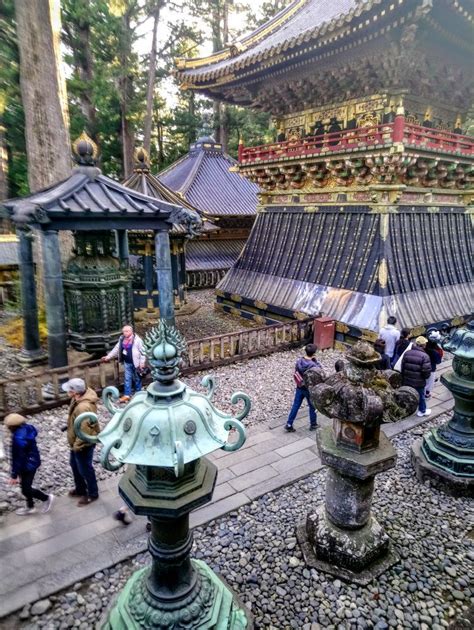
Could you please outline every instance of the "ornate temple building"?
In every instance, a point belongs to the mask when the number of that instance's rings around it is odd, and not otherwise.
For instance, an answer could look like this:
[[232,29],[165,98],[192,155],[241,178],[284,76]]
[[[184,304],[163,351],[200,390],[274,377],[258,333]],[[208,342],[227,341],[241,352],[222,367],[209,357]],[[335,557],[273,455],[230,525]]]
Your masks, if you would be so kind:
[[226,49],[205,58],[178,60],[178,75],[183,89],[192,89],[215,99],[271,113],[276,131],[274,143],[239,150],[239,171],[260,187],[261,197],[256,221],[241,257],[217,287],[220,306],[273,320],[322,314],[335,318],[339,339],[372,338],[389,315],[396,315],[399,325],[420,333],[426,326],[443,322],[458,325],[471,315],[473,302],[472,267],[472,219],[474,139],[463,134],[464,117],[472,102],[474,37],[471,0],[296,0],[268,23]]
[[214,138],[204,136],[191,145],[188,153],[159,174],[160,181],[179,196],[181,203],[187,203],[210,219],[219,231],[204,230],[201,236],[186,242],[186,284],[190,288],[213,287],[235,263],[242,250],[249,235],[256,214],[258,186],[236,172],[236,161],[224,151],[221,144],[215,142]]

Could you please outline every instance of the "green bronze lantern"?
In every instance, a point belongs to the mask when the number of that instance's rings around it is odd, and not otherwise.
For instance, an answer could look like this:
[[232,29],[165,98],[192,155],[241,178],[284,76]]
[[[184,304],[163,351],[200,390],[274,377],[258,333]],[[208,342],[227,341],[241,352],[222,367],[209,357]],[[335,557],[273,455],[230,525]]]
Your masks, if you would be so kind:
[[[145,336],[145,347],[154,380],[145,391],[138,392],[125,408],[114,406],[119,394],[115,387],[107,387],[103,393],[104,404],[113,416],[106,428],[96,437],[83,434],[80,427],[85,418],[92,423],[98,422],[95,414],[83,414],[76,419],[75,431],[83,440],[102,443],[101,462],[107,470],[116,470],[127,463],[127,469],[119,484],[119,492],[134,513],[148,516],[151,522],[149,549],[152,556],[152,566],[135,572],[110,609],[101,626],[108,630],[194,628],[244,630],[252,627],[250,616],[234,594],[204,562],[189,558],[193,540],[189,527],[189,512],[211,500],[217,477],[217,467],[204,456],[218,449],[233,451],[241,447],[247,437],[241,421],[250,411],[250,398],[242,392],[234,393],[231,399],[232,405],[242,400],[245,407],[234,417],[217,410],[211,401],[216,384],[210,376],[205,377],[202,383],[207,390],[205,394],[192,390],[177,378],[185,341],[178,331],[162,321]],[[229,432],[232,428],[236,441],[229,442]]]
[[432,483],[451,494],[458,496],[474,496],[474,320],[471,320],[466,326],[455,330],[451,336],[443,342],[443,349],[453,353],[453,371],[443,375],[440,380],[451,392],[454,398],[454,412],[450,420],[441,427],[430,429],[422,439],[415,442],[412,447],[412,462],[419,480],[429,479]]

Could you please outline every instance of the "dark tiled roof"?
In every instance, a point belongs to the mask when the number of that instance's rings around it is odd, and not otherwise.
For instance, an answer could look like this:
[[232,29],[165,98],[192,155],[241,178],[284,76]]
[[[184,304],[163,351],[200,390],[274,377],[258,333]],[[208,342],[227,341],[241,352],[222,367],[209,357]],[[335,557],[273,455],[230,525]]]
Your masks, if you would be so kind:
[[189,241],[186,246],[186,269],[190,271],[208,270],[215,269],[228,269],[235,264],[245,245],[245,239],[218,239],[214,240],[197,240]]
[[159,174],[160,181],[176,192],[181,193],[187,201],[202,212],[214,216],[254,215],[256,213],[258,186],[236,173],[228,170],[238,163],[230,156],[222,151],[222,146],[218,144],[211,138],[201,138],[190,147],[190,152]]
[[[390,215],[387,240],[382,250],[380,236],[380,215],[372,213],[368,207],[350,207],[343,213],[338,206],[321,208],[317,213],[306,213],[299,210],[274,211],[259,214],[246,245],[236,264],[219,284],[219,289],[252,300],[258,300],[289,312],[299,311],[312,315],[321,312],[347,324],[378,331],[378,318],[383,308],[390,314],[395,314],[401,326],[411,327],[436,322],[471,313],[473,302],[472,243],[469,216],[461,209],[441,207],[437,213],[428,212],[425,207],[411,207]],[[450,236],[440,240],[440,233]]]
[[181,205],[173,204],[134,191],[101,174],[100,170],[92,166],[81,166],[75,168],[69,178],[46,189],[22,198],[4,201],[1,205],[7,209],[10,218],[16,223],[33,223],[46,224],[55,219],[73,222],[78,219],[130,219],[137,220],[137,228],[142,218],[148,219],[153,218],[175,224],[193,220],[200,223],[200,217],[194,212],[187,209],[183,209]]
[[[344,42],[354,37],[354,33],[361,34],[359,25],[368,26],[378,19],[400,9],[403,13],[403,19],[431,13],[430,18],[440,13],[445,16],[444,8],[452,9],[451,14],[457,14],[456,26],[452,33],[455,38],[451,38],[453,47],[459,40],[472,46],[472,31],[469,24],[472,4],[471,0],[460,0],[456,2],[427,2],[423,0],[408,0],[396,2],[392,0],[296,0],[268,22],[255,31],[229,47],[206,58],[183,60],[178,61],[179,71],[177,75],[181,83],[193,85],[221,78],[219,84],[232,82],[239,78],[239,72],[253,65],[268,67],[281,62],[281,56],[299,48],[307,51],[310,44],[333,46],[336,40],[341,50],[346,51]],[[442,17],[440,22],[437,16],[438,23],[444,26],[447,18]],[[438,27],[433,29],[432,37],[436,39]],[[210,85],[215,88],[216,82]],[[343,52],[344,57],[349,53]]]
[[[123,185],[150,197],[181,206],[193,212],[198,214],[203,218],[202,213],[170,188],[164,184],[143,165],[139,165],[135,169],[131,176],[123,182]],[[218,227],[208,220],[203,220],[203,233],[218,231]],[[186,226],[177,224],[172,227],[171,234],[186,234]]]
[[[251,63],[263,60],[316,36],[322,32],[326,33],[349,21],[355,12],[360,13],[375,4],[379,4],[380,0],[370,0],[366,2],[361,2],[357,0],[296,0],[264,25],[238,42],[236,51],[241,50],[239,54],[224,54],[224,59],[213,62],[215,55],[209,56],[209,63],[205,63],[205,58],[201,67],[187,69],[179,73],[180,78],[184,81],[199,77],[205,79],[209,79],[220,74],[231,72],[234,68],[239,69]],[[189,65],[193,64],[197,60],[189,60]]]

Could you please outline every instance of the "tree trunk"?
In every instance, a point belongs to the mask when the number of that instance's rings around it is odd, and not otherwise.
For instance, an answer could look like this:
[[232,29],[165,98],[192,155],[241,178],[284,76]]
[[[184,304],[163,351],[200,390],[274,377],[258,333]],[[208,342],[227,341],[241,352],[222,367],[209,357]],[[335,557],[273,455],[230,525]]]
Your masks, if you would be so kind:
[[60,55],[60,16],[58,0],[15,0],[18,44],[20,59],[20,84],[25,117],[26,141],[28,164],[28,179],[31,192],[37,191],[68,177],[71,172],[70,145],[68,130],[68,116],[66,90]]
[[189,91],[188,104],[188,109],[190,124],[188,134],[188,146],[189,146],[196,141],[197,137],[195,124],[194,124],[196,112],[195,94],[193,91]]
[[153,115],[154,91],[154,86],[156,74],[157,39],[157,33],[160,11],[159,5],[155,10],[154,17],[152,44],[150,55],[148,77],[146,104],[146,111],[144,123],[144,149],[150,156],[151,142],[151,138]]
[[[60,37],[61,29],[59,0],[15,0],[15,8],[18,45],[20,60],[20,85],[25,118],[25,129],[28,171],[28,181],[31,192],[35,192],[69,177],[71,173],[69,126],[66,87],[62,66],[60,47]],[[72,249],[73,241],[71,232],[61,232],[61,252],[63,261],[69,258]]]
[[130,67],[130,58],[132,51],[132,34],[131,21],[132,17],[130,7],[129,7],[122,17],[119,56],[122,74],[119,78],[119,90],[121,121],[120,135],[122,148],[123,178],[127,178],[133,173],[133,158],[135,139],[135,135],[133,126],[129,118],[130,110],[130,103],[133,97],[133,76]]

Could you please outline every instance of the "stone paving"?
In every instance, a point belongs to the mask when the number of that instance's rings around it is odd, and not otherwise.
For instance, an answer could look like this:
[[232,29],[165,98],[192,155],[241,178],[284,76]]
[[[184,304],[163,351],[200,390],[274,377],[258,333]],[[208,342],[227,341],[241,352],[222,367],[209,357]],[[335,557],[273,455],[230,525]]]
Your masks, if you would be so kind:
[[[2,573],[0,577],[0,618],[30,603],[54,593],[146,549],[145,518],[137,518],[127,527],[113,520],[110,515],[120,506],[116,478],[100,484],[100,501],[82,509],[77,508],[74,499],[59,496],[50,514],[40,514],[25,518],[12,514],[7,517],[5,525],[0,530],[0,555],[2,559]],[[296,432],[288,434],[282,429],[287,416],[274,418],[265,431],[251,433],[244,447],[235,453],[217,452],[210,456],[219,468],[219,474],[212,502],[191,514],[191,526],[201,525],[236,509],[271,491],[278,489],[319,470],[322,466],[318,456],[314,433],[308,430],[307,409],[303,408],[295,422]],[[432,411],[431,419],[452,409],[453,401],[450,392],[437,381],[430,403]],[[384,431],[390,438],[425,422],[428,418],[415,416],[384,427]],[[437,369],[437,377],[450,368],[450,362],[445,362]],[[328,424],[329,420],[319,415],[320,425]]]

